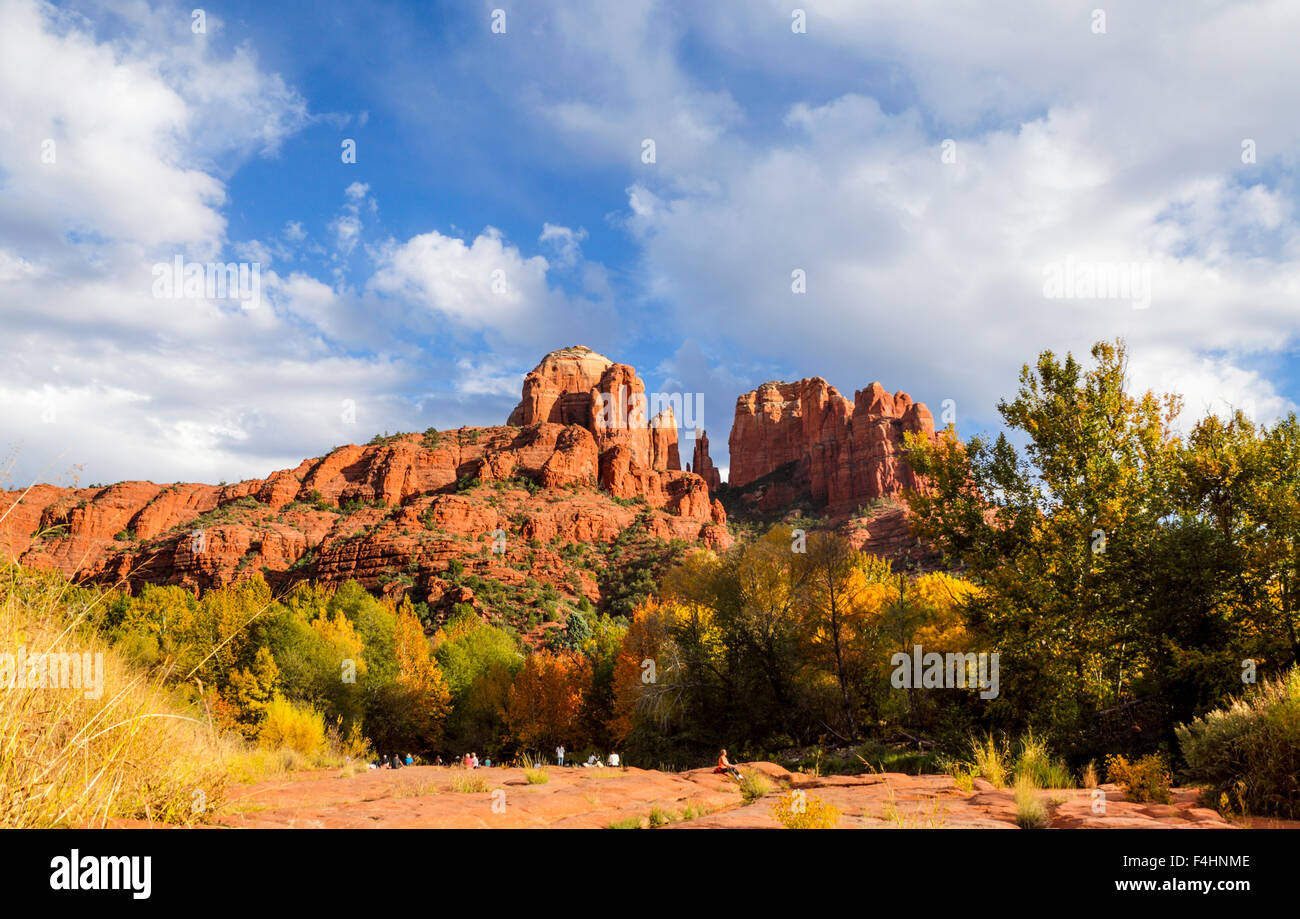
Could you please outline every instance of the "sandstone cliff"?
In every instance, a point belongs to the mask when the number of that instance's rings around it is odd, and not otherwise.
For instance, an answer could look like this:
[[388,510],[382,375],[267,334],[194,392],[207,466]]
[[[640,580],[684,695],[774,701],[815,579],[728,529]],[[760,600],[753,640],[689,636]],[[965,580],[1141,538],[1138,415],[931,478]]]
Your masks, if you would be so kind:
[[904,434],[912,431],[934,437],[934,420],[926,407],[901,391],[890,396],[878,382],[856,392],[852,403],[820,377],[789,383],[769,382],[738,398],[729,442],[730,456],[729,487],[742,490],[764,479],[755,497],[762,509],[776,509],[805,495],[833,516],[843,517],[874,501],[897,496],[905,489],[915,489],[919,482],[901,454]]
[[546,422],[580,426],[592,433],[600,454],[616,446],[625,447],[632,462],[649,469],[663,471],[681,471],[676,421],[670,407],[649,417],[645,386],[631,366],[615,362],[583,346],[574,346],[549,353],[525,378],[522,400],[510,415],[509,424],[523,426]]

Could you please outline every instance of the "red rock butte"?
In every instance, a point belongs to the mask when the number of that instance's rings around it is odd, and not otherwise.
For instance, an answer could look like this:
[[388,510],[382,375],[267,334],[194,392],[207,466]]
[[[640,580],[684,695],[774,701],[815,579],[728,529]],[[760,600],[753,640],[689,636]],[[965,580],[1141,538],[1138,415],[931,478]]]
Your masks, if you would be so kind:
[[[311,577],[330,583],[351,579],[390,595],[411,590],[433,604],[449,593],[456,602],[472,599],[444,577],[452,558],[461,559],[467,571],[511,585],[534,580],[557,587],[564,596],[600,597],[593,572],[568,564],[560,549],[571,543],[609,543],[633,525],[653,537],[723,548],[731,544],[722,503],[712,499],[705,479],[679,468],[676,424],[670,410],[645,423],[620,408],[645,388],[633,369],[578,346],[549,353],[525,379],[522,400],[505,426],[376,437],[369,445],[347,445],[268,476],[231,485],[175,484],[129,481],[103,487],[73,488],[37,485],[26,491],[0,492],[0,556],[94,582],[166,583],[207,588],[263,573],[271,583]],[[507,551],[498,557],[485,543],[497,529],[505,533]]]
[[903,457],[904,434],[915,433],[934,438],[934,420],[928,408],[901,391],[891,395],[876,381],[848,400],[822,378],[814,377],[791,383],[768,382],[738,398],[730,438],[730,487],[742,489],[767,477],[780,478],[766,489],[760,505],[764,510],[780,507],[804,493],[834,516],[845,516],[876,500],[897,497],[905,490],[917,488],[920,482]]

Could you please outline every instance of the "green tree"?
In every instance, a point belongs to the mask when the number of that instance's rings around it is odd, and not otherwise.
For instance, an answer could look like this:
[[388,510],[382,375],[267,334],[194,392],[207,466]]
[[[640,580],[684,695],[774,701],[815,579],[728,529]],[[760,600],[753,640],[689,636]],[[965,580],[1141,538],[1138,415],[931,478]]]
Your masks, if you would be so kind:
[[[967,604],[973,626],[992,637],[1001,653],[1002,694],[990,708],[1009,720],[1060,735],[1079,726],[1095,710],[1130,698],[1133,675],[1141,672],[1150,651],[1133,575],[1152,555],[1165,518],[1174,510],[1169,495],[1179,456],[1179,443],[1169,426],[1181,407],[1177,396],[1129,395],[1126,390],[1126,355],[1122,343],[1099,343],[1091,350],[1096,366],[1086,370],[1068,354],[1063,361],[1044,351],[1035,367],[1024,366],[1016,399],[998,404],[1005,423],[1024,443],[1018,450],[1004,432],[991,443],[978,436],[961,445],[951,429],[933,443],[914,435],[908,438],[909,461],[929,486],[909,498],[917,531],[966,564],[984,589]],[[1175,581],[1181,572],[1165,571]]]

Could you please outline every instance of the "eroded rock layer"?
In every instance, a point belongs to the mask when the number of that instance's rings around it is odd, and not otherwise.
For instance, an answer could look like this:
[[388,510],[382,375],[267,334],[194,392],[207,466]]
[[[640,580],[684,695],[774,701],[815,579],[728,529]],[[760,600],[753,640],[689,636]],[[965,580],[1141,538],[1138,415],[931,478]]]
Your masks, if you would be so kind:
[[837,515],[849,513],[876,500],[895,497],[920,483],[903,456],[904,434],[912,432],[934,437],[933,417],[923,403],[915,403],[905,392],[890,394],[877,382],[857,392],[851,402],[819,376],[791,383],[769,382],[738,398],[729,442],[730,454],[729,486],[740,489],[769,477],[762,500],[767,509],[790,503],[806,493],[818,505]]

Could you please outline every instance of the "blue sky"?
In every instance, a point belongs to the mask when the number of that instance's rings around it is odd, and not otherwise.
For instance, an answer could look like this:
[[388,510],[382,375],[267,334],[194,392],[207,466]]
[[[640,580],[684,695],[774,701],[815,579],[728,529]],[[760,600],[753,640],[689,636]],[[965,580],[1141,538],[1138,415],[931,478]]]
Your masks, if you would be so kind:
[[[0,9],[0,370],[0,445],[9,451],[8,486],[128,479],[227,481],[265,474],[377,432],[504,422],[526,373],[546,351],[580,342],[637,367],[650,390],[702,394],[715,460],[724,467],[734,397],[766,380],[822,375],[848,396],[875,380],[953,414],[964,436],[996,426],[996,400],[1013,392],[1019,366],[1045,349],[1085,351],[1097,338],[1126,337],[1133,387],[1184,392],[1185,419],[1242,406],[1264,422],[1294,408],[1300,233],[1295,207],[1300,68],[1291,49],[1300,11],[1288,2],[1115,3],[1099,23],[1092,4],[993,1],[965,11],[937,1],[804,4],[805,32],[794,31],[791,3],[528,2],[207,6],[197,35],[189,4],[12,2]],[[158,299],[152,269],[182,260],[259,262],[262,290],[256,310],[225,299]],[[1044,278],[1066,264],[1151,280],[1140,310],[1130,294],[1047,296]],[[341,162],[342,140],[356,140],[356,163]],[[793,270],[806,272],[807,293],[790,290]],[[491,30],[495,8],[505,10],[505,34]],[[643,140],[655,140],[655,162],[643,162]]]

